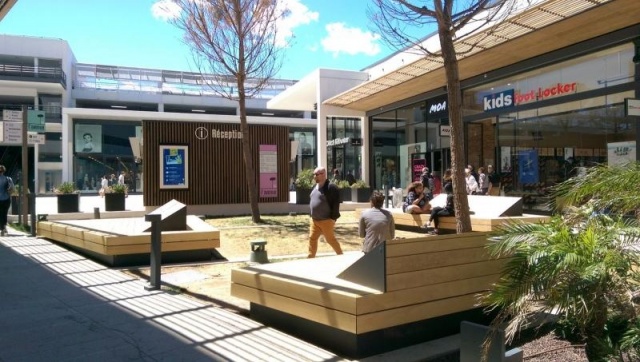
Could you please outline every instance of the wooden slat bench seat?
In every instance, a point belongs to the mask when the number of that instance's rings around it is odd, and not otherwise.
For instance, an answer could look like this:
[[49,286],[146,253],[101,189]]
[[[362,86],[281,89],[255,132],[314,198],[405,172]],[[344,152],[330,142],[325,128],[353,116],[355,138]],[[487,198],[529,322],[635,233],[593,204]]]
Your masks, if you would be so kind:
[[[548,216],[522,214],[522,200],[518,197],[501,197],[468,195],[469,206],[472,213],[470,217],[471,221],[472,231],[483,232],[496,231],[496,227],[508,221],[521,221],[533,223],[546,220]],[[387,208],[391,213],[397,226],[413,228],[418,228],[426,224],[430,218],[430,214],[407,214],[403,212],[401,208]],[[454,216],[444,216],[439,219],[440,223],[438,228],[446,230],[456,230],[456,221]],[[443,206],[446,200],[446,195],[437,195],[430,203],[432,207]],[[356,214],[358,218],[363,209],[356,209]]]
[[[145,231],[151,225],[142,218],[138,218],[74,220],[39,221],[37,227],[38,236],[47,238],[72,247],[80,251],[84,251],[110,265],[118,265],[117,261],[119,257],[134,255],[146,255],[150,253],[150,232]],[[194,215],[189,215],[186,220],[188,230],[182,231],[162,231],[162,253],[194,252],[214,249],[220,247],[220,231]],[[145,262],[149,262],[148,256]]]
[[[389,338],[394,339],[389,346],[418,339],[457,333],[461,319],[483,318],[478,306],[477,293],[487,290],[498,278],[505,260],[492,260],[486,252],[487,233],[473,233],[433,236],[394,240],[368,254],[357,253],[313,259],[307,259],[241,268],[232,271],[231,295],[251,301],[251,313],[254,318],[284,329],[353,358],[359,358],[372,353],[379,353]],[[382,288],[376,289],[339,278],[342,271],[364,265],[363,273],[374,272],[373,268],[384,268]],[[407,328],[421,335],[407,338]],[[391,336],[405,336],[398,340]],[[378,258],[379,263],[370,263]],[[311,323],[313,328],[304,324]]]
[[[502,216],[494,217],[475,215],[470,215],[472,231],[484,232],[496,230],[496,227],[508,221],[515,221],[517,220],[534,223],[548,219],[548,216],[532,215],[525,214],[521,216]],[[409,214],[403,213],[401,209],[393,208],[395,209],[388,209],[391,213],[397,226],[413,227],[418,228],[426,224],[429,220],[430,214]],[[439,228],[447,230],[456,230],[456,221],[454,216],[444,216],[439,219]],[[356,209],[356,214],[358,218],[363,209]]]

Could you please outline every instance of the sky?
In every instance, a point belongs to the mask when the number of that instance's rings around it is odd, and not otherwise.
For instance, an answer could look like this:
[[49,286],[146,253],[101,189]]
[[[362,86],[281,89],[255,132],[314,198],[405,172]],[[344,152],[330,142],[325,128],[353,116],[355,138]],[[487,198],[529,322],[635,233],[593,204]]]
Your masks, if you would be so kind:
[[[0,33],[64,39],[68,42],[78,62],[83,63],[184,71],[196,71],[189,49],[181,40],[182,32],[166,20],[171,14],[161,9],[160,3],[167,0],[18,0],[11,10],[0,22]],[[300,79],[317,68],[360,70],[394,53],[370,25],[366,9],[371,0],[279,0],[287,3],[292,15],[279,26],[279,33],[290,35],[282,40],[285,45],[283,66],[277,77],[285,79]]]

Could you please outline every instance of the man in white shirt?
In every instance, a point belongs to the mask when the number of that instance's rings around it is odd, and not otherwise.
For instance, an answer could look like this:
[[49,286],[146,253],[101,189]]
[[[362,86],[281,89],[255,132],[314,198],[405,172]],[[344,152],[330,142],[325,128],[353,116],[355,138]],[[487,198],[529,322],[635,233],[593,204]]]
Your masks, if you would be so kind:
[[122,171],[118,178],[118,184],[120,185],[124,185],[125,183],[125,176],[124,178],[125,173],[126,172]]

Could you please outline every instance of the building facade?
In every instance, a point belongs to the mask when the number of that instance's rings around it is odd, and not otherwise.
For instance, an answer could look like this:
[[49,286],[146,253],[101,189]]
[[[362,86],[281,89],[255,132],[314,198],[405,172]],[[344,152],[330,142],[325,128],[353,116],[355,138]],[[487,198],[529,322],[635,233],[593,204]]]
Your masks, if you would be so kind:
[[[501,194],[523,197],[525,205],[530,211],[545,211],[549,187],[580,173],[590,166],[603,163],[620,163],[637,160],[637,117],[626,115],[625,100],[640,98],[639,66],[640,58],[640,3],[629,0],[612,0],[569,5],[566,0],[548,0],[514,15],[491,32],[481,33],[457,41],[456,46],[477,42],[477,51],[459,60],[463,102],[465,163],[477,167],[494,166],[501,175]],[[444,69],[438,56],[416,56],[415,52],[399,52],[361,71],[366,80],[347,90],[341,90],[328,96],[322,89],[322,80],[317,82],[321,90],[311,95],[322,105],[318,123],[327,122],[326,132],[331,132],[330,120],[345,112],[352,114],[362,111],[363,159],[367,159],[365,179],[376,189],[396,187],[403,188],[418,177],[421,168],[427,166],[438,175],[451,166],[450,132]],[[288,89],[269,103],[275,106],[287,106]],[[332,166],[334,161],[328,157],[318,162]],[[604,24],[595,20],[605,18],[615,20]],[[549,9],[563,9],[551,17]],[[331,152],[330,142],[326,141],[327,153]],[[319,134],[326,127],[318,127]]]
[[[63,181],[73,181],[81,192],[98,193],[101,177],[124,173],[131,192],[142,192],[144,188],[142,123],[146,120],[182,122],[239,123],[237,102],[218,96],[199,73],[78,63],[66,40],[56,39],[0,35],[0,111],[20,111],[23,106],[44,112],[46,129],[35,138],[37,143],[28,145],[29,188],[39,194],[51,193],[54,187]],[[272,80],[258,97],[247,100],[248,124],[289,126],[291,140],[304,132],[311,141],[316,138],[315,111],[268,110],[265,105],[268,100],[296,82],[289,80]],[[22,176],[22,152],[21,121],[13,119],[3,120],[3,137],[0,143],[0,162],[6,166],[9,172],[19,183]],[[300,169],[314,165],[315,151],[315,147],[302,154],[289,150],[292,154],[289,171],[293,176]],[[229,90],[234,84],[227,84]]]

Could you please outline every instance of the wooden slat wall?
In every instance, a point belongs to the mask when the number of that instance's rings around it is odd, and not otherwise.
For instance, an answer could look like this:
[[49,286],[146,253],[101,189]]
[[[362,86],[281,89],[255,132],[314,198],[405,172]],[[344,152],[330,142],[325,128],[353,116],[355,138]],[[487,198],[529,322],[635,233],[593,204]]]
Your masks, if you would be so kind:
[[[249,203],[249,194],[246,184],[245,169],[242,153],[242,139],[211,138],[213,129],[223,132],[240,131],[240,124],[230,124],[195,122],[176,122],[145,120],[143,124],[144,147],[143,151],[144,165],[144,205],[149,206],[159,206],[173,199],[188,205],[243,204]],[[259,145],[277,145],[277,197],[269,198],[259,198],[259,203],[280,202],[288,202],[290,146],[288,127],[283,126],[249,125],[249,130],[256,180],[256,187],[259,187]],[[189,145],[189,190],[160,190],[159,185],[159,145]],[[201,140],[195,137],[196,131],[200,126],[208,130],[208,138]]]

